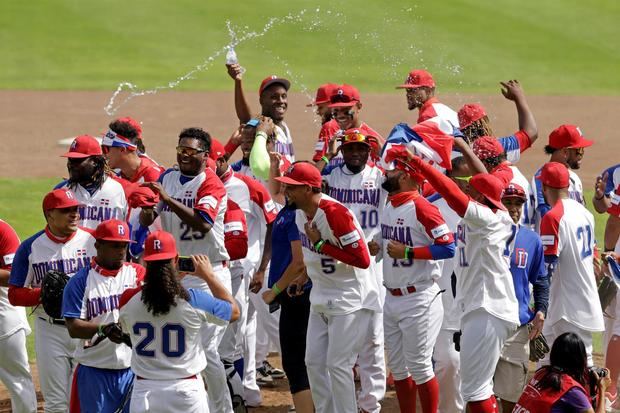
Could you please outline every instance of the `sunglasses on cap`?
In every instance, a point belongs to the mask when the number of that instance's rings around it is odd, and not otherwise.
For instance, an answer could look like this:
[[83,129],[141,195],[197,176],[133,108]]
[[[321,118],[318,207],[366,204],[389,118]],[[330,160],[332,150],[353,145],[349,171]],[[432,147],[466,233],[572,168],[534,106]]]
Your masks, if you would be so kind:
[[202,150],[194,148],[185,147],[181,146],[177,146],[176,149],[177,154],[181,155],[190,156],[194,156],[200,153],[203,153],[207,151],[203,150]]

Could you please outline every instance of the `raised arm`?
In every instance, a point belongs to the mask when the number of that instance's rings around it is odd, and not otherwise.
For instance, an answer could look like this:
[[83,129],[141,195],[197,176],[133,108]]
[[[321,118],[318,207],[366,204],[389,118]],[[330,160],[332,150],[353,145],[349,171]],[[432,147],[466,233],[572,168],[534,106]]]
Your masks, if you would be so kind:
[[226,65],[229,76],[235,81],[234,94],[235,110],[240,123],[247,123],[251,118],[251,110],[243,90],[241,65],[238,64]]
[[501,92],[505,98],[515,102],[518,114],[518,123],[519,129],[525,131],[530,139],[531,145],[535,142],[538,136],[538,131],[535,119],[532,112],[529,107],[524,93],[518,81],[519,80],[510,80],[506,82],[499,82],[502,86]]

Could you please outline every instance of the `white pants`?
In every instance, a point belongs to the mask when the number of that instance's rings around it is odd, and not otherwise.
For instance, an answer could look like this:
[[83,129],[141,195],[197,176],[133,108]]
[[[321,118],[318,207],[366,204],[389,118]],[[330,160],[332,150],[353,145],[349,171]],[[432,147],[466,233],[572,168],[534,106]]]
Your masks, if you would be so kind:
[[232,293],[240,309],[240,317],[236,322],[230,323],[227,327],[219,347],[219,352],[222,359],[233,362],[243,358],[243,343],[246,333],[246,321],[248,310],[249,299],[247,291],[244,284],[243,267],[231,268],[231,283]]
[[43,410],[47,413],[57,412],[64,413],[69,410],[69,400],[72,376],[76,363],[72,358],[79,340],[71,338],[66,327],[52,324],[37,317],[35,331],[35,351],[41,389],[45,402]]
[[453,340],[454,331],[441,329],[436,341],[433,358],[435,363],[434,368],[435,375],[437,378],[441,394],[439,401],[439,406],[438,413],[462,413],[464,408],[464,404],[461,392],[460,360],[459,354],[456,350]]
[[365,338],[370,327],[373,311],[362,309],[346,315],[329,315],[316,313],[311,310],[307,332],[306,353],[305,361],[316,413],[358,413],[352,370]]
[[433,349],[442,324],[443,316],[443,307],[438,285],[434,284],[425,290],[402,296],[394,296],[388,293],[385,301],[384,312],[385,345],[387,350],[388,364],[395,380],[403,380],[411,375],[416,384],[426,383],[434,377],[432,362]]
[[10,394],[12,409],[12,413],[31,413],[37,411],[37,403],[36,394],[28,362],[26,347],[26,332],[23,328],[6,337],[0,339],[0,379],[4,384]]
[[373,312],[371,319],[371,324],[367,336],[364,340],[358,359],[361,387],[358,397],[358,403],[360,408],[369,413],[375,413],[381,411],[381,405],[378,403],[384,398],[386,390],[385,354],[384,341],[383,312]]
[[513,334],[517,327],[515,324],[495,317],[482,308],[471,312],[464,316],[461,321],[462,329],[460,357],[461,371],[461,389],[464,401],[468,402],[485,400],[493,395],[493,378],[503,345],[509,336]]
[[[584,343],[587,356],[587,364],[589,367],[593,366],[593,360],[592,356],[593,348],[593,343],[592,332],[582,329],[575,325],[563,319],[561,319],[552,325],[544,324],[543,328],[543,332],[550,348],[553,346],[555,339],[564,333],[571,332],[576,334]],[[545,357],[538,362],[538,367],[549,365],[550,361],[550,352],[545,355]]]
[[[251,300],[249,300],[246,319],[246,334],[243,341],[244,367],[243,381],[244,397],[247,405],[256,407],[260,405],[262,400],[261,393],[256,382],[256,343],[257,321],[257,313]],[[252,277],[246,274],[243,279],[243,285],[248,296],[250,296],[249,285]]]
[[263,301],[262,296],[263,292],[268,291],[266,279],[261,289],[258,294],[250,293],[249,294],[253,309],[256,313],[257,318],[256,337],[256,367],[260,367],[265,360],[266,362],[268,354],[272,349],[281,354],[279,336],[279,321],[280,309],[271,314],[269,311],[269,306]]
[[209,413],[208,403],[203,381],[200,375],[195,379],[165,380],[135,380],[130,403],[130,413],[167,413],[171,412],[194,413]]

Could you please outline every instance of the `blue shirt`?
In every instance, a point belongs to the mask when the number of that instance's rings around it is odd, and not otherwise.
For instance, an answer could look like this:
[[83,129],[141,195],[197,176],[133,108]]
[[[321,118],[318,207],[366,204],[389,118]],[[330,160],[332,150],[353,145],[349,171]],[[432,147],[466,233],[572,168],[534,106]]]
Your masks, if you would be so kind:
[[268,287],[272,287],[281,277],[286,269],[290,264],[292,260],[291,242],[300,240],[299,232],[295,222],[296,211],[288,206],[285,206],[278,214],[273,224],[272,231],[272,248],[273,254],[270,266],[268,282]]
[[[510,267],[517,300],[519,304],[519,317],[522,326],[532,320],[534,313],[529,309],[530,297],[529,283],[536,285],[539,281],[543,281],[546,286],[546,294],[548,298],[548,287],[543,248],[541,240],[538,234],[531,230],[523,226],[519,226],[510,260]],[[536,295],[535,291],[535,298],[539,299]]]

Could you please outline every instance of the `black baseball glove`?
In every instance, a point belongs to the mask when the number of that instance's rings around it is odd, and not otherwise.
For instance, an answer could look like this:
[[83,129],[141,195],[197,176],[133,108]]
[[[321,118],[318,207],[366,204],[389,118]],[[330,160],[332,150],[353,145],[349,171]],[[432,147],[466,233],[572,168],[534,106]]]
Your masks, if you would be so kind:
[[131,348],[132,346],[129,334],[123,332],[121,327],[119,323],[112,322],[108,324],[100,326],[100,330],[97,334],[97,339],[93,342],[93,346],[97,344],[106,338],[113,342],[117,344],[125,344]]
[[55,270],[49,270],[44,276],[41,285],[40,301],[46,313],[51,317],[57,319],[62,318],[62,302],[64,289],[69,279],[69,277],[63,272]]
[[529,357],[530,361],[535,362],[541,361],[550,350],[546,339],[542,333],[535,338],[536,339],[530,340],[529,346],[530,344],[530,353]]

